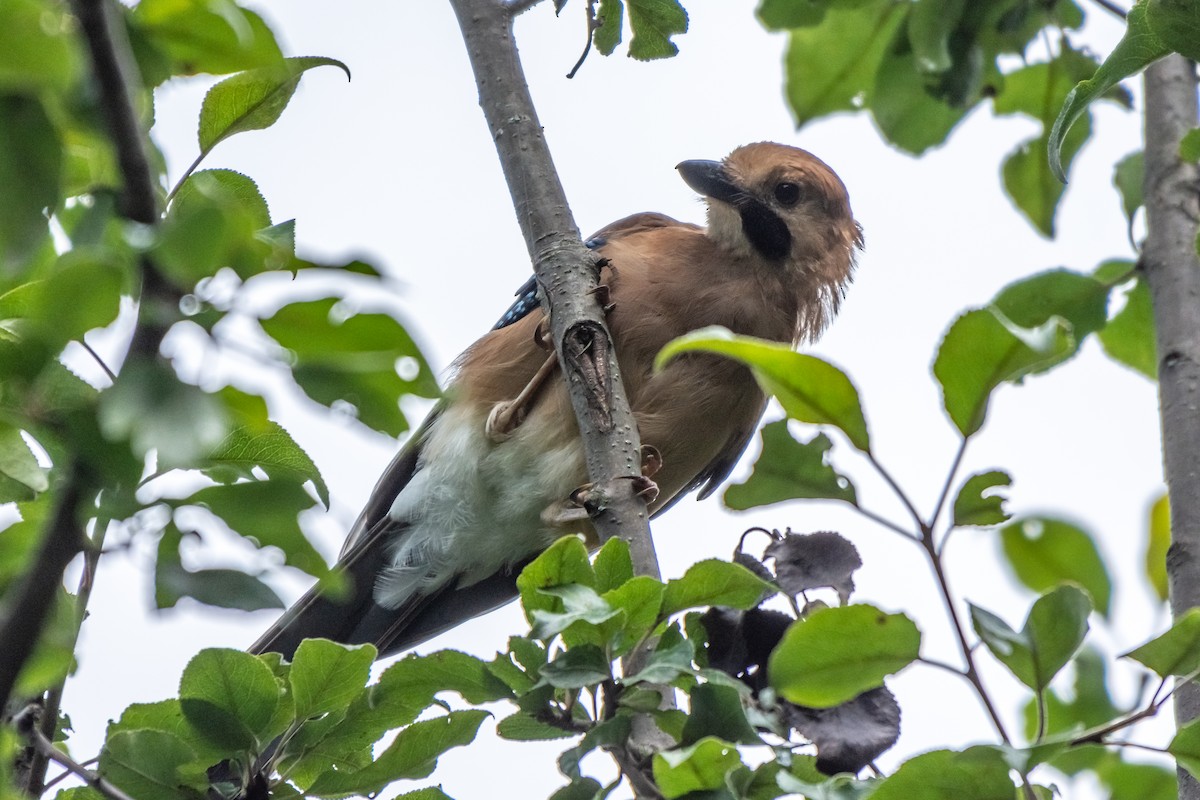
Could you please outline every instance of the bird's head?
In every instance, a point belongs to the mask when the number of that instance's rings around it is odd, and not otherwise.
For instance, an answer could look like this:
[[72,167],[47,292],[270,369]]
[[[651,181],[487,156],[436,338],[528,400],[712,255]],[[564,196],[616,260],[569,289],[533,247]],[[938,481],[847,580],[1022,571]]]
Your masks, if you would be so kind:
[[853,218],[847,191],[841,180],[824,162],[805,150],[785,145],[765,142],[738,147],[722,162],[699,160],[681,162],[677,167],[687,184],[708,200],[709,235],[722,246],[738,254],[805,268],[812,260],[824,257],[831,249],[851,255],[854,248],[862,246],[861,230]]
[[737,256],[764,264],[768,270],[785,270],[796,282],[817,289],[823,312],[802,323],[801,339],[815,335],[841,299],[842,289],[850,279],[857,251],[863,244],[861,228],[853,217],[846,187],[832,169],[814,155],[800,148],[764,141],[740,147],[722,161],[693,160],[680,163],[677,168],[688,185],[706,198],[708,209],[708,236],[723,248]]

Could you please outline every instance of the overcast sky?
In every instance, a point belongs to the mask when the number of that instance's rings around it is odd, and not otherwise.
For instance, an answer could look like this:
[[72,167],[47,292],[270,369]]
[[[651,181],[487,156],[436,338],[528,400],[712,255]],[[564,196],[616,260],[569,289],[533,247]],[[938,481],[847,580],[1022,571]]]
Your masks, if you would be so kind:
[[[1058,265],[1088,271],[1106,257],[1131,255],[1110,169],[1118,158],[1139,147],[1138,115],[1098,106],[1096,136],[1079,158],[1060,213],[1058,242],[1041,239],[1006,200],[998,180],[1001,158],[1038,129],[1034,122],[974,111],[943,148],[917,161],[883,145],[867,117],[844,115],[798,131],[783,100],[781,59],[786,38],[763,31],[749,2],[691,0],[692,31],[678,39],[680,57],[651,64],[593,54],[576,79],[564,79],[583,45],[582,0],[572,0],[559,20],[547,2],[521,17],[517,35],[539,114],[579,225],[585,234],[629,213],[651,210],[702,223],[704,207],[673,170],[683,159],[720,158],[744,142],[773,140],[809,148],[839,172],[868,243],[841,315],[813,352],[848,370],[862,396],[876,452],[926,513],[933,505],[958,442],[928,369],[940,337],[959,310],[984,303],[1012,279]],[[329,67],[307,73],[291,105],[274,129],[236,136],[218,147],[205,165],[245,171],[257,180],[277,222],[294,217],[301,254],[316,259],[366,258],[395,278],[393,295],[354,298],[364,308],[396,311],[440,370],[493,323],[530,270],[452,14],[446,3],[277,0],[250,4],[268,18],[287,54],[332,56],[349,64],[354,80]],[[1139,581],[1147,507],[1162,489],[1155,393],[1151,382],[1108,361],[1091,340],[1073,364],[997,393],[987,425],[969,451],[961,475],[1001,467],[1014,475],[1010,512],[1062,514],[1094,531],[1118,576],[1113,631],[1096,630],[1097,642],[1113,653],[1141,642],[1166,623]],[[182,607],[162,615],[151,612],[150,549],[108,558],[99,579],[78,672],[64,704],[74,723],[76,755],[97,751],[105,723],[129,703],[170,697],[185,663],[201,646],[247,646],[274,616]],[[723,512],[716,499],[681,503],[653,526],[665,575],[675,576],[703,557],[727,557],[748,526],[839,531],[856,543],[864,558],[856,599],[913,615],[924,632],[924,655],[959,663],[939,598],[919,549],[833,503],[796,503],[745,514]],[[331,558],[396,443],[329,416],[260,373],[234,365],[233,380],[270,391],[273,413],[316,460],[334,495],[333,513],[310,526]],[[890,680],[905,714],[900,744],[879,761],[885,770],[920,750],[993,740],[983,711],[965,683],[919,665]],[[445,757],[433,779],[459,800],[495,796],[502,776],[505,796],[545,797],[564,782],[552,762],[565,743],[542,746],[498,742],[486,723],[477,745]],[[957,533],[948,555],[951,580],[958,594],[1020,625],[1031,598],[1011,586],[990,531]],[[199,78],[159,93],[155,134],[174,181],[196,154],[196,114],[210,79]],[[488,657],[525,624],[513,607],[461,627],[421,649],[453,647]],[[902,522],[902,508],[835,433],[834,463],[856,481],[863,505]],[[1012,676],[988,663],[984,673],[1013,729],[1020,730]],[[1090,7],[1087,41],[1103,54],[1120,35],[1120,26]],[[1119,697],[1131,701],[1135,680],[1127,673],[1118,682]],[[305,586],[294,577],[278,584],[292,598]],[[192,375],[211,387],[227,372]],[[584,762],[599,771],[604,755]],[[220,558],[244,558],[236,548]],[[1081,786],[1071,796],[1094,796]]]

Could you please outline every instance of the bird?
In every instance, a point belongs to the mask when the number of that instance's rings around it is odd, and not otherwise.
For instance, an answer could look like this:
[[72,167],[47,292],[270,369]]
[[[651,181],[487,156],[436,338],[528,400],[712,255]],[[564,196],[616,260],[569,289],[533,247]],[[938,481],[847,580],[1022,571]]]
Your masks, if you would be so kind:
[[[763,141],[739,147],[722,160],[685,160],[676,166],[681,177],[707,204],[706,227],[651,212],[637,213],[607,225],[585,242],[596,253],[616,357],[649,463],[657,469],[645,491],[651,515],[661,513],[693,489],[706,498],[728,477],[756,430],[768,401],[746,366],[711,354],[687,354],[655,371],[655,356],[668,341],[702,327],[720,325],[736,333],[796,346],[814,341],[825,330],[842,301],[864,241],[844,184],[830,167],[803,148]],[[596,535],[571,498],[587,479],[582,448],[565,381],[556,376],[554,354],[545,343],[545,317],[538,301],[536,279],[529,279],[500,321],[457,359],[443,397],[386,468],[347,537],[336,567],[348,580],[341,597],[316,586],[302,597],[250,648],[253,653],[279,652],[289,659],[304,638],[321,637],[347,644],[373,643],[380,657],[400,652],[517,597],[515,579],[521,567],[563,535],[582,532],[594,546]]]

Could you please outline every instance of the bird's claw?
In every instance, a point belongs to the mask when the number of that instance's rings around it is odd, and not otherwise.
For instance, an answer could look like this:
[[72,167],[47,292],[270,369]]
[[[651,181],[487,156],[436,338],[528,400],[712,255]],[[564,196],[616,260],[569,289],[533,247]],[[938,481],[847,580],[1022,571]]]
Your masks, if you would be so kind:
[[611,287],[607,284],[597,284],[597,286],[589,292],[594,295],[605,314],[611,313],[617,304],[611,302]]
[[642,460],[641,469],[642,475],[648,478],[652,477],[663,467],[663,459],[660,451],[654,445],[642,444],[641,449]]
[[598,508],[594,502],[590,502],[593,484],[587,483],[577,488],[571,492],[567,499],[554,503],[544,509],[541,514],[541,520],[546,524],[552,526],[559,526],[587,520],[597,512]]
[[631,478],[635,495],[643,499],[648,505],[656,500],[659,494],[659,487],[651,478],[644,474],[639,476],[635,476]]
[[485,433],[489,439],[495,442],[501,442],[511,438],[513,432],[520,424],[523,419],[523,408],[515,401],[502,401],[493,406],[485,423]]

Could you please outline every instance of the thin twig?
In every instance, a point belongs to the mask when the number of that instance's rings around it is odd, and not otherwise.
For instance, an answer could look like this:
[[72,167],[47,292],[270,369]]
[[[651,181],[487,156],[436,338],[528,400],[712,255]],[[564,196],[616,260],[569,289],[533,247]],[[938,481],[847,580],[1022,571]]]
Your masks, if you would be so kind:
[[925,529],[932,531],[936,525],[947,500],[955,478],[963,460],[969,437],[963,436],[942,488],[933,512]]
[[904,538],[916,542],[920,542],[920,537],[905,529],[901,526],[867,509],[857,505],[853,505],[852,508],[863,516],[888,530],[898,534]]
[[1123,20],[1127,19],[1127,11],[1120,6],[1110,0],[1093,0],[1094,3],[1106,11]]
[[905,507],[922,533],[922,535],[927,535],[928,529],[920,514],[907,495],[892,476],[876,458],[873,454],[868,452],[867,456],[868,460],[897,496]]
[[1011,742],[1004,725],[986,690],[976,667],[972,648],[966,637],[966,632],[956,606],[940,559],[933,544],[932,536],[925,536],[921,542],[927,553],[955,633],[966,665],[964,675],[974,688],[1003,743],[1007,745]]
[[110,380],[115,383],[116,379],[116,375],[108,366],[94,349],[84,340],[80,338],[79,342],[86,352],[91,356],[104,372]]
[[98,774],[88,770],[65,753],[54,747],[52,742],[42,734],[37,723],[40,707],[31,704],[14,719],[18,732],[27,739],[39,755],[62,766],[86,782],[86,784],[111,800],[133,800],[130,796]]
[[595,4],[596,0],[588,0],[586,8],[587,30],[586,41],[584,50],[575,64],[565,77],[572,80],[586,60],[593,47],[594,35],[598,26],[598,22],[595,10]]
[[922,656],[916,660],[920,663],[943,670],[962,678],[967,678],[966,674],[962,669],[948,663]]

